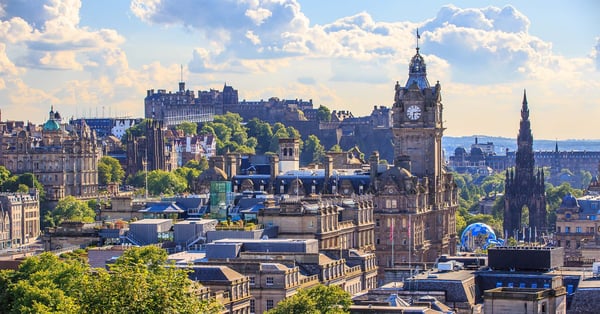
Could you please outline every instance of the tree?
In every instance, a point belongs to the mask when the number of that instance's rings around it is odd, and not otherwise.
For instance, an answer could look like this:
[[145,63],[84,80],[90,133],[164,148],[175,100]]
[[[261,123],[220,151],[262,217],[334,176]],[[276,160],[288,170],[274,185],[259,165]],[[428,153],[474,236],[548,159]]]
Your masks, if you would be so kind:
[[317,111],[317,116],[319,121],[322,122],[330,122],[331,120],[331,112],[329,108],[323,105],[320,105]]
[[172,263],[167,262],[167,253],[158,247],[148,246],[128,250],[110,266],[110,273],[101,270],[100,284],[94,288],[101,289],[95,295],[93,313],[138,313],[212,313],[204,310],[217,307],[214,300],[207,302],[201,302],[195,293],[199,287],[197,283],[191,281],[186,270],[177,267]]
[[172,195],[182,193],[188,189],[188,185],[186,179],[179,176],[174,173],[161,170],[154,170],[148,173],[148,192],[153,195]]
[[81,257],[82,251],[60,258],[49,252],[27,258],[17,270],[0,270],[0,312],[5,313],[179,313],[219,313],[223,310],[222,306],[213,299],[200,301],[197,295],[199,284],[190,280],[187,271],[168,262],[166,252],[159,248],[151,246],[139,248],[133,248],[125,252],[108,271],[100,268],[91,270],[86,262]]
[[88,268],[78,260],[61,260],[52,253],[43,253],[38,256],[28,258],[20,265],[18,270],[5,274],[5,296],[9,300],[1,307],[9,313],[82,313],[78,298],[82,284],[87,281],[89,275]]
[[20,175],[12,175],[2,183],[2,190],[9,192],[27,192],[23,186],[27,186],[27,190],[34,188],[39,192],[40,202],[43,202],[45,197],[45,191],[43,185],[40,183],[35,175],[31,173],[24,173]]
[[115,158],[108,156],[103,156],[100,160],[98,167],[98,171],[100,184],[105,185],[112,183],[120,183],[124,179],[125,173],[119,161]]
[[195,182],[199,176],[200,175],[200,171],[194,168],[182,167],[175,169],[175,174],[182,178],[186,180],[187,186],[186,191],[190,191]]
[[300,152],[301,150],[302,152],[303,142],[301,139],[299,131],[292,127],[286,127],[281,123],[277,122],[274,126],[274,133],[271,139],[269,151],[272,152],[278,152],[279,146],[279,139],[284,138],[294,138],[299,139]]
[[131,127],[126,130],[124,135],[122,136],[121,141],[125,145],[129,139],[130,136],[134,138],[144,136],[146,133],[147,126],[150,120],[151,119],[144,119],[138,124]]
[[56,206],[45,218],[48,223],[53,226],[59,225],[63,221],[69,220],[70,221],[89,222],[93,222],[95,219],[95,211],[89,207],[87,202],[78,200],[72,196],[68,196],[60,200],[59,200]]
[[182,130],[183,131],[185,135],[196,135],[197,133],[197,127],[198,127],[197,123],[192,122],[188,121],[185,121],[176,126],[177,131],[178,130]]
[[332,146],[329,150],[329,152],[341,152],[343,151],[339,144],[336,144]]
[[2,185],[5,181],[9,179],[11,175],[10,171],[5,167],[4,166],[0,166],[0,185]]
[[300,158],[302,162],[306,164],[311,163],[320,163],[323,159],[325,155],[325,151],[323,146],[320,142],[319,138],[311,133],[305,142],[304,148],[301,154]]
[[255,146],[257,154],[263,154],[269,151],[269,147],[271,140],[273,136],[273,131],[270,124],[266,122],[260,120],[255,117],[246,124],[247,132],[249,138],[255,138],[258,144]]
[[198,170],[199,172],[203,172],[204,170],[208,169],[208,162],[206,158],[204,157],[203,157],[198,161],[194,160],[190,160],[183,166],[187,168],[192,168]]
[[293,296],[282,301],[274,308],[266,313],[268,314],[301,313],[312,313],[316,314],[323,313],[331,314],[338,313],[349,313],[349,308],[352,304],[351,295],[338,286],[330,286],[318,285],[308,289],[303,289]]

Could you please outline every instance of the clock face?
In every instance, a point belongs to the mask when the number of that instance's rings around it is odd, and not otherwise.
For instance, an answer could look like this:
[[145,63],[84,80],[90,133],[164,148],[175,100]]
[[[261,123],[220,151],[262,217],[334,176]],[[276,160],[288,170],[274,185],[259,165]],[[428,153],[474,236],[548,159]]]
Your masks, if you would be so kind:
[[407,116],[410,120],[415,120],[419,119],[421,115],[421,111],[420,107],[416,106],[417,105],[413,105],[409,107],[408,108],[406,112]]

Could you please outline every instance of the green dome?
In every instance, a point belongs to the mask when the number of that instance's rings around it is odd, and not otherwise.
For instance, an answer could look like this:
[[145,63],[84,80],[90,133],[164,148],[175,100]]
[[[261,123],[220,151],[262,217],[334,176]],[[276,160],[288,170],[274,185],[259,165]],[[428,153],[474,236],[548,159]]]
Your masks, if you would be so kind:
[[60,126],[57,121],[50,119],[44,124],[43,130],[44,128],[44,131],[56,131],[60,130]]

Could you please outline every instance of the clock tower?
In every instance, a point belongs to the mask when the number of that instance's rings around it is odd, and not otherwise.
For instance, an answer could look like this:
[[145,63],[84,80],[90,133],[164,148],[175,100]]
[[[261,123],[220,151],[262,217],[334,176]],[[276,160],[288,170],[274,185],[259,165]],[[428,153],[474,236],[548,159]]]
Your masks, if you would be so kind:
[[374,170],[378,156],[374,155],[371,163],[372,183],[371,188],[374,194],[374,216],[376,223],[375,237],[376,251],[380,268],[379,279],[385,282],[403,275],[407,267],[412,268],[415,262],[433,263],[442,254],[455,255],[457,242],[456,225],[456,211],[458,207],[458,188],[451,173],[446,173],[443,167],[442,138],[444,130],[442,116],[441,87],[439,83],[431,87],[427,79],[426,65],[417,45],[416,53],[410,61],[408,79],[404,87],[397,82],[395,88],[392,131],[393,135],[394,157],[394,164],[379,174]]
[[411,60],[409,68],[409,77],[404,87],[397,82],[395,88],[395,96],[393,108],[393,126],[395,163],[399,158],[409,159],[411,163],[411,173],[420,177],[429,177],[432,182],[437,182],[442,173],[442,163],[443,159],[441,142],[444,129],[442,117],[441,87],[438,81],[435,86],[431,87],[427,79],[426,66],[417,46],[416,53]]

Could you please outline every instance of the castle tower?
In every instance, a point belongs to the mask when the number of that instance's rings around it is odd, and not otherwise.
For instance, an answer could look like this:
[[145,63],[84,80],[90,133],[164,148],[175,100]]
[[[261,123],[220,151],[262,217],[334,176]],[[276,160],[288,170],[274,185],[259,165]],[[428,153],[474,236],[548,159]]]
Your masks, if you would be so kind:
[[[529,233],[533,236],[537,233],[546,231],[547,227],[546,218],[546,207],[544,177],[543,171],[539,170],[535,174],[534,163],[533,140],[529,118],[529,110],[525,91],[524,93],[521,112],[520,127],[517,140],[516,164],[514,172],[507,170],[505,188],[505,203],[503,228],[506,235],[517,238],[520,230],[526,229],[525,234],[520,237],[529,239]],[[529,213],[529,220],[528,225],[521,225],[521,219],[525,205],[528,209]],[[530,232],[528,228],[532,228]]]
[[300,156],[299,147],[299,140],[295,138],[279,138],[279,169],[281,173],[285,173],[292,170],[299,170],[299,154]]

